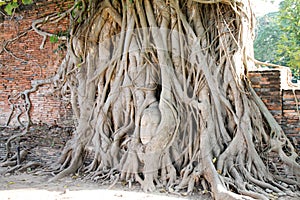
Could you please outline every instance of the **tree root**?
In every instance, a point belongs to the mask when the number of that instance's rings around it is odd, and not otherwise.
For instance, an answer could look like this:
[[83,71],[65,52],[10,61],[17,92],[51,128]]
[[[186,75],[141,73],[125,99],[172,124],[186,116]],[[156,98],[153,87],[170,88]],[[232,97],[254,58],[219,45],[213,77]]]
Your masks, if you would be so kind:
[[29,162],[24,165],[16,165],[10,168],[3,173],[4,174],[12,173],[17,172],[33,172],[32,170],[35,168],[43,166],[41,163],[37,162]]
[[[82,164],[83,160],[82,156],[81,156],[83,149],[82,147],[78,146],[78,148],[70,154],[70,152],[73,150],[68,150],[69,154],[63,164],[61,165],[60,170],[57,170],[59,173],[49,180],[49,182],[52,182],[62,178],[70,174],[75,173]],[[65,168],[68,164],[68,166],[65,170]]]
[[28,151],[26,150],[21,150],[20,153],[17,149],[17,152],[14,154],[15,155],[9,158],[7,155],[5,160],[0,163],[0,166],[3,167],[13,166],[18,164],[18,165],[22,164],[20,163],[25,160],[28,153]]
[[0,167],[10,167],[2,173],[5,174],[17,172],[22,172],[30,170],[32,173],[32,169],[43,166],[42,165],[42,164],[38,162],[34,162],[34,161],[23,164],[22,163],[24,160],[25,162],[28,152],[27,150],[23,150],[18,153],[18,152],[13,156],[5,161],[0,163]]

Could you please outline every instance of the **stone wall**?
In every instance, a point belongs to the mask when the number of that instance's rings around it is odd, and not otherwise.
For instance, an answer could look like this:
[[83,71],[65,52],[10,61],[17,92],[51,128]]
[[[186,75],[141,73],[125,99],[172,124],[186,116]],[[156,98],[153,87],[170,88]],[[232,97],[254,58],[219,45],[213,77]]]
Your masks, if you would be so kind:
[[[0,125],[5,125],[10,113],[11,109],[8,101],[8,97],[14,97],[22,92],[31,88],[31,81],[48,78],[54,75],[65,53],[61,47],[63,46],[61,42],[51,43],[48,37],[43,48],[40,48],[44,38],[31,29],[31,25],[34,20],[42,18],[54,12],[61,12],[69,8],[68,1],[48,0],[40,0],[35,4],[23,6],[16,10],[12,17],[6,16],[3,21],[0,21],[0,44],[4,45],[8,41],[10,41],[4,50],[0,48]],[[31,115],[32,121],[36,123],[42,122],[50,124],[59,123],[69,123],[72,116],[70,113],[70,106],[66,103],[48,93],[50,85],[45,85],[39,88],[38,92],[30,94],[30,98],[32,102]],[[57,23],[44,25],[40,28],[55,34],[67,31],[68,24],[68,20],[64,20]],[[19,111],[17,108],[14,114],[10,125],[17,125],[16,117]],[[23,113],[20,118],[20,121],[27,121],[26,115]],[[22,99],[17,100],[22,102]]]

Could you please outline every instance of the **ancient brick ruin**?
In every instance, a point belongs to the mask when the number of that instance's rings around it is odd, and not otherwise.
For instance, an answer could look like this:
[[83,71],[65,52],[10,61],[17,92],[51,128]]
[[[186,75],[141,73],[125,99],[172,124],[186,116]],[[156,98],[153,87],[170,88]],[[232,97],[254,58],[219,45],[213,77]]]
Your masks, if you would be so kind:
[[288,71],[285,69],[268,69],[266,70],[262,70],[252,71],[248,73],[248,77],[250,78],[252,85],[257,93],[261,98],[272,114],[276,120],[281,126],[284,131],[298,149],[300,149],[300,90],[299,86],[292,84],[289,80]]
[[[50,1],[41,1],[35,4],[22,7],[22,11],[18,11],[11,17],[5,17],[4,21],[0,22],[0,28],[1,32],[0,39],[0,44],[5,44],[5,42],[10,41],[6,47],[0,55],[0,125],[5,125],[10,114],[11,110],[10,104],[8,98],[16,97],[22,91],[30,89],[32,81],[48,78],[54,75],[65,53],[61,42],[51,43],[48,37],[43,48],[40,47],[43,42],[43,37],[31,29],[31,25],[34,20],[43,18],[45,16],[55,12],[61,12],[69,7],[67,1],[58,1],[52,0]],[[30,112],[33,123],[43,123],[52,124],[57,123],[64,124],[69,123],[72,118],[69,102],[65,102],[49,93],[49,89],[52,85],[43,85],[37,92],[30,94],[32,105]],[[68,21],[64,20],[56,24],[48,24],[41,28],[55,34],[67,31]],[[22,106],[23,100],[19,98],[14,101],[16,108],[10,125],[17,125],[16,116],[19,112],[24,112],[20,117],[20,121],[26,121],[27,119]],[[22,35],[18,39],[15,37]]]

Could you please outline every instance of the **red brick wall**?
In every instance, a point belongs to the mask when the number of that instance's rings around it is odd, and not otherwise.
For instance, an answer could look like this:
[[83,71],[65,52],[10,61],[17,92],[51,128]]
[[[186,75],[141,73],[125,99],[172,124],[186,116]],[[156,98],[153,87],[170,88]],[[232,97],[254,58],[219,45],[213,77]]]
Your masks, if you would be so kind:
[[[4,50],[0,55],[0,125],[5,125],[11,110],[8,100],[8,96],[14,96],[27,89],[31,89],[31,81],[48,78],[54,75],[65,53],[66,52],[60,51],[54,54],[54,50],[57,50],[60,43],[51,43],[48,38],[43,49],[40,48],[43,38],[31,29],[28,33],[8,45],[7,49],[12,52],[14,56]],[[0,44],[4,44],[4,42],[14,38],[20,34],[30,29],[33,20],[41,18],[49,14],[62,11],[68,9],[68,2],[55,0],[44,0],[32,5],[20,7],[16,12],[13,17],[5,17],[4,21],[0,23]],[[47,94],[47,90],[51,85],[47,85],[40,88],[37,93],[29,95],[32,101],[31,117],[33,122],[44,121],[42,122],[52,124],[56,122],[63,123],[62,119],[71,119],[70,106],[63,102],[59,99]],[[64,20],[59,23],[46,25],[41,28],[53,33],[66,30],[68,26],[68,21]],[[22,122],[28,120],[24,114],[20,118]],[[11,126],[17,123],[14,117]]]
[[262,100],[267,106],[270,111],[278,122],[280,122],[282,115],[282,103],[281,90],[281,86],[280,71],[250,71],[248,75],[250,78],[253,87],[258,95],[260,96]]
[[297,146],[297,149],[300,150],[300,91],[299,89],[297,90],[285,90],[281,91],[283,92],[282,96],[283,102],[282,107],[283,113],[281,121],[281,125],[285,132],[291,139],[295,146]]
[[261,98],[279,124],[280,124],[284,131],[291,140],[298,150],[300,150],[300,113],[297,111],[300,110],[300,90],[287,90],[281,89],[281,75],[282,71],[273,69],[275,70],[257,71],[253,71],[249,72],[248,76],[250,79],[253,87],[257,93]]

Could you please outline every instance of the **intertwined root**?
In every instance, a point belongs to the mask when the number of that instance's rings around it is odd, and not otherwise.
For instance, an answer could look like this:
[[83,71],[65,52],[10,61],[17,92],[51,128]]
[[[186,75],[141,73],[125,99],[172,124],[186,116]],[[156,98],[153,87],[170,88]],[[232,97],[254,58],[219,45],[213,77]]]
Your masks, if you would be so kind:
[[[140,183],[144,191],[151,191],[158,187],[164,187],[169,191],[191,193],[198,190],[210,190],[216,199],[267,199],[275,195],[291,195],[292,189],[285,184],[280,184],[278,181],[294,184],[294,188],[299,189],[299,166],[295,161],[297,155],[287,138],[249,85],[245,75],[251,64],[253,31],[254,25],[252,12],[248,0],[236,1],[174,1],[150,0],[138,1],[106,1],[81,2],[82,10],[75,15],[66,57],[59,71],[55,84],[64,84],[64,92],[70,94],[72,106],[78,123],[74,138],[66,146],[55,170],[58,174],[54,178],[55,180],[82,168],[90,152],[93,158],[89,166],[84,166],[93,179],[110,180],[125,180],[130,184],[135,181]],[[271,174],[263,157],[271,152],[275,153],[289,169],[289,178],[284,178],[277,174]],[[287,155],[283,150],[283,145],[288,145],[290,151]]]
[[24,130],[20,133],[13,135],[6,141],[6,146],[5,144],[6,150],[6,154],[4,158],[0,163],[0,167],[8,168],[6,170],[1,173],[5,174],[12,173],[17,171],[19,172],[23,172],[29,169],[33,169],[42,166],[42,164],[38,162],[33,161],[25,163],[22,161],[25,161],[29,152],[29,149],[21,149],[18,143],[18,146],[17,144],[14,150],[12,150],[12,143],[19,141],[21,137],[25,136],[27,134],[27,130],[28,129]]

